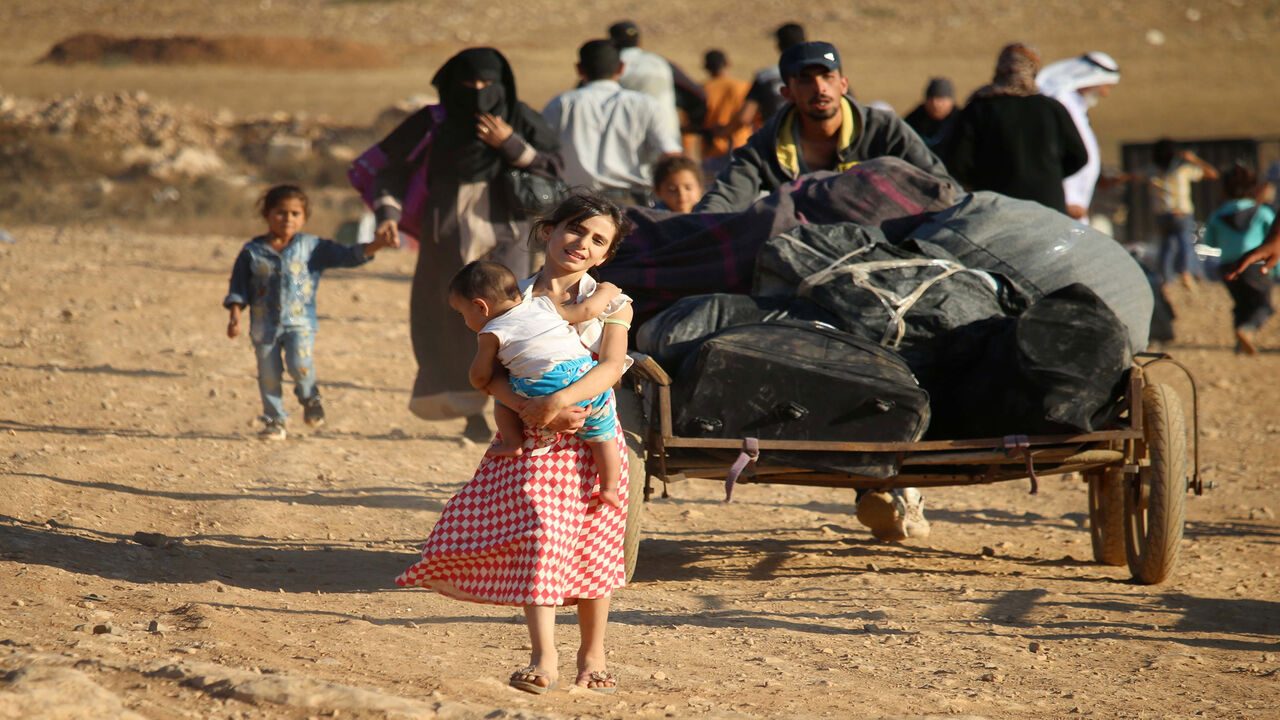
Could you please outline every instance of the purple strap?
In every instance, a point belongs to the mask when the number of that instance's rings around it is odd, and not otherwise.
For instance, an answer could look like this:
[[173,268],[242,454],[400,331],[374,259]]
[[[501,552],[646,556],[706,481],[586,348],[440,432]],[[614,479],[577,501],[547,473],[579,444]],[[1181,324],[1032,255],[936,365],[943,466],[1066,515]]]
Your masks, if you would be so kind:
[[731,501],[734,484],[743,471],[750,467],[753,468],[759,456],[758,439],[754,437],[748,437],[743,439],[743,447],[740,454],[728,471],[725,482],[725,502]]

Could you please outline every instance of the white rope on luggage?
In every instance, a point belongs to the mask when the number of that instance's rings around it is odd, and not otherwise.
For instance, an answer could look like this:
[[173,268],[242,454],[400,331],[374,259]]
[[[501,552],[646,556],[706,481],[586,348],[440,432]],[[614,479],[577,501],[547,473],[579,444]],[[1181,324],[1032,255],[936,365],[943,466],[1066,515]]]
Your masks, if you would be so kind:
[[[792,238],[793,248],[802,249],[820,258],[828,264],[825,268],[807,276],[801,281],[796,291],[797,297],[808,297],[813,289],[847,273],[853,284],[868,291],[879,300],[890,315],[879,343],[891,348],[899,347],[906,330],[905,316],[919,299],[937,282],[961,272],[968,272],[978,276],[995,289],[997,285],[988,273],[967,268],[955,261],[933,258],[918,258],[864,262],[849,261],[874,249],[876,243],[859,248],[838,258],[832,258]],[[939,274],[926,278],[908,294],[903,296],[878,286],[871,281],[874,273],[908,268],[937,268],[941,270]]]

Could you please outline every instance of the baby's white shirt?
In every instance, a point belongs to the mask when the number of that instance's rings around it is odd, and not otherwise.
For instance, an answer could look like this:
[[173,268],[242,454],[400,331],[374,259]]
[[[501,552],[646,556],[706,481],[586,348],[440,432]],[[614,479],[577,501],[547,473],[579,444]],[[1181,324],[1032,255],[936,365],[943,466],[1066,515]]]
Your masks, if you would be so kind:
[[564,362],[591,356],[590,352],[570,324],[560,316],[552,300],[544,296],[532,297],[526,296],[523,301],[487,323],[480,332],[494,334],[499,344],[498,359],[513,377],[537,379]]
[[[599,356],[604,326],[603,319],[613,315],[633,299],[623,293],[610,302],[600,317],[590,319],[571,326],[579,334],[581,341],[594,355]],[[599,285],[591,275],[583,275],[578,284],[578,292],[575,302],[581,302],[593,295]],[[540,273],[535,274],[519,282],[519,287],[526,301],[534,297],[532,293],[534,285]],[[634,359],[628,355],[624,360],[624,372],[632,366]]]

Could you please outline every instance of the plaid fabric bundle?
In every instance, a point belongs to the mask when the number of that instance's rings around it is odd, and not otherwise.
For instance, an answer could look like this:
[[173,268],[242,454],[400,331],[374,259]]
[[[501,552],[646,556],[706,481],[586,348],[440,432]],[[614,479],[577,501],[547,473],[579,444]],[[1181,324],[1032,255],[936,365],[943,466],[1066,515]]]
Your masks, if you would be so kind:
[[711,293],[750,293],[758,251],[767,241],[804,223],[822,224],[852,222],[879,228],[892,241],[902,238],[928,219],[928,215],[954,205],[957,188],[899,159],[887,157],[867,161],[843,173],[817,173],[805,176],[757,202],[741,214],[678,214],[635,207],[626,210],[636,225],[613,260],[599,268],[599,278],[617,284],[634,299],[637,326],[682,297]]

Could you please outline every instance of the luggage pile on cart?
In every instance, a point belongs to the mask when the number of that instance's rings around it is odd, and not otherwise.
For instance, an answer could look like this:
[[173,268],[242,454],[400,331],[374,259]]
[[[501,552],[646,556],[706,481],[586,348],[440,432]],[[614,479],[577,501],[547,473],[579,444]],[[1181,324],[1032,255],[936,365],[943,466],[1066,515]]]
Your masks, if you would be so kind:
[[665,482],[685,473],[725,479],[728,494],[736,482],[783,482],[876,489],[990,482],[1079,471],[1089,480],[1095,557],[1102,563],[1127,564],[1143,582],[1160,582],[1173,569],[1182,527],[1182,494],[1201,485],[1186,463],[1186,428],[1177,395],[1167,385],[1145,385],[1143,365],[1169,359],[1144,355],[1153,301],[1143,270],[1116,241],[1035,203],[982,192],[957,196],[956,189],[894,158],[864,162],[847,173],[808,177],[735,215],[672,215],[633,209],[638,228],[601,274],[637,299],[636,348],[645,354],[634,373],[649,401],[645,451],[648,474]]

